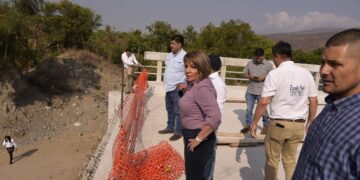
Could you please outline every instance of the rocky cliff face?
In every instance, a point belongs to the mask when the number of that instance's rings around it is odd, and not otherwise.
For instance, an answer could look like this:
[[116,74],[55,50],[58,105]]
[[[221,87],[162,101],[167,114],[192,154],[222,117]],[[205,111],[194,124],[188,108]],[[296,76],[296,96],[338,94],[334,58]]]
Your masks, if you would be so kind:
[[16,71],[11,71],[2,75],[0,78],[0,100],[1,108],[0,110],[1,114],[14,113],[16,109],[15,98],[17,94],[19,94],[23,93],[27,83],[26,82],[20,74]]
[[47,59],[36,69],[22,76],[18,72],[14,71],[1,75],[0,80],[0,137],[7,135],[11,135],[17,140],[18,144],[28,144],[35,141],[46,139],[50,139],[60,134],[76,134],[80,136],[85,133],[89,132],[99,134],[105,133],[107,126],[107,95],[108,91],[119,90],[121,86],[121,72],[119,66],[111,63],[93,54],[86,51],[68,51],[55,58]]

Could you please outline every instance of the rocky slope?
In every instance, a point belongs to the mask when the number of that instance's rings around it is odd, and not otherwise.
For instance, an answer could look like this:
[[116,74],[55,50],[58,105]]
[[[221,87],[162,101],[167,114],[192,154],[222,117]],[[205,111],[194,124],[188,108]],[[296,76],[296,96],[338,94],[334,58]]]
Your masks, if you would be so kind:
[[84,150],[82,157],[83,164],[86,164],[87,159],[97,146],[107,129],[107,105],[108,99],[107,92],[115,90],[119,90],[121,86],[121,71],[119,66],[106,61],[87,51],[68,51],[55,58],[47,59],[36,69],[22,76],[18,73],[14,71],[1,75],[0,80],[0,136],[11,135],[20,146],[28,146],[34,144],[55,141],[59,137],[65,137],[70,138],[74,141],[85,137],[91,144],[91,148]]

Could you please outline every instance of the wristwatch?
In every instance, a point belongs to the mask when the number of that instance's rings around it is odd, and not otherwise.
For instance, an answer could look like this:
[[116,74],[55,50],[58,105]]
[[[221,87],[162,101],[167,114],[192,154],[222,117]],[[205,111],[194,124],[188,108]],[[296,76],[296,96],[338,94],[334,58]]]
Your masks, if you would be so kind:
[[202,142],[204,140],[200,139],[197,135],[195,139],[195,140],[199,142]]

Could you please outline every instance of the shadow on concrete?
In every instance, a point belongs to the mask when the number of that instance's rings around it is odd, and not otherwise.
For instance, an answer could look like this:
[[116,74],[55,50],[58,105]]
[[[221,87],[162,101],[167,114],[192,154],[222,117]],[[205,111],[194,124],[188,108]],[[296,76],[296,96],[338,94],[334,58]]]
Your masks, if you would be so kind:
[[[260,180],[264,179],[264,175],[263,170],[264,172],[265,157],[264,146],[261,146],[257,147],[241,147],[237,148],[236,153],[236,161],[240,163],[247,163],[245,162],[240,162],[245,160],[246,159],[241,159],[241,156],[244,152],[247,157],[247,162],[248,160],[249,167],[244,167],[240,168],[239,173],[240,177],[245,180]],[[238,115],[238,120],[242,125],[244,128],[246,125],[246,109],[235,109],[233,112]],[[245,138],[251,138],[250,134],[246,133],[247,134],[244,134]]]
[[21,159],[25,157],[29,157],[30,156],[37,151],[39,150],[37,149],[32,149],[28,151],[18,156],[17,156],[13,159],[13,163],[20,160]]
[[265,161],[264,150],[263,146],[259,147],[241,147],[237,148],[236,155],[236,160],[240,163],[246,163],[244,162],[240,162],[245,160],[243,159],[245,158],[241,159],[241,154],[244,153],[246,154],[248,163],[250,167],[244,167],[240,168],[239,173],[243,180],[260,180],[264,179],[264,169]]
[[[233,112],[238,115],[238,119],[239,121],[242,125],[244,128],[246,125],[246,108],[245,110],[243,109],[235,109]],[[263,127],[262,116],[261,119],[258,121],[262,123],[260,124],[258,124],[257,129],[260,129],[260,131]],[[254,116],[254,113],[253,114]]]
[[239,121],[243,126],[243,128],[246,124],[246,110],[242,109],[236,109],[233,111],[236,115],[237,113],[238,118],[237,118]]
[[[136,145],[135,150],[136,152],[141,150],[145,149],[144,140],[143,142],[143,137],[146,137],[143,134],[143,128],[142,126],[140,135],[138,136]],[[154,91],[153,87],[150,86],[146,91],[145,89],[145,101],[147,102],[152,98],[154,98]],[[146,103],[144,110],[144,122],[149,117],[149,113],[153,110],[155,109],[153,108],[150,108],[148,104]],[[159,106],[155,107],[155,108],[159,108]]]

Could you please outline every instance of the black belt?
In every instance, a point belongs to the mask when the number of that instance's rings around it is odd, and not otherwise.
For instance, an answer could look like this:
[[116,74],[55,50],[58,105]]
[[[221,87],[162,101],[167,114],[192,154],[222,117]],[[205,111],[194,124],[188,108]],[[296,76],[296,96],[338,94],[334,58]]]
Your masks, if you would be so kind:
[[279,118],[275,119],[270,118],[270,120],[280,121],[295,122],[303,123],[306,121],[303,119],[277,119]]

